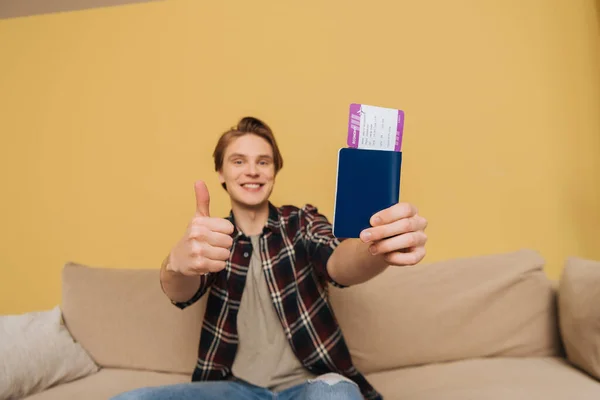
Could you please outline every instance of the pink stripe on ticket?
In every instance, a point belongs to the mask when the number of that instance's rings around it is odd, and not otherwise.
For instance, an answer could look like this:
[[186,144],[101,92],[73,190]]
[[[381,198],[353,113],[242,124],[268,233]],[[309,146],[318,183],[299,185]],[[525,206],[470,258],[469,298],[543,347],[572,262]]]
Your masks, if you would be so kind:
[[398,119],[396,135],[396,141],[394,150],[397,151],[401,151],[402,145],[403,132],[404,120],[404,111],[400,110],[398,110]]
[[351,103],[350,108],[348,123],[348,132],[347,143],[349,147],[357,148],[358,146],[360,134],[360,116],[361,104]]

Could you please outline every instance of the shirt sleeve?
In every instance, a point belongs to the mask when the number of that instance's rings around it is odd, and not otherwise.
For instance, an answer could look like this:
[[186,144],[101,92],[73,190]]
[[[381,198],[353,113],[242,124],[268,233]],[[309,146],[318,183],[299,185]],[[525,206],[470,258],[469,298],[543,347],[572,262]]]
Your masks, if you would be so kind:
[[335,281],[329,274],[327,267],[328,260],[333,253],[336,247],[340,244],[343,239],[336,238],[333,234],[332,226],[325,215],[320,214],[317,208],[307,203],[301,210],[302,238],[307,251],[309,260],[319,275],[323,277],[334,286],[341,288],[348,287]]
[[[208,274],[201,276],[201,280],[199,288],[196,292],[192,298],[184,302],[179,302],[170,300],[172,304],[181,309],[184,309],[192,305],[200,299],[208,290],[214,281],[216,274],[208,273]],[[168,256],[164,259],[161,267],[164,268],[169,258]],[[161,282],[161,288],[166,295],[163,287]]]

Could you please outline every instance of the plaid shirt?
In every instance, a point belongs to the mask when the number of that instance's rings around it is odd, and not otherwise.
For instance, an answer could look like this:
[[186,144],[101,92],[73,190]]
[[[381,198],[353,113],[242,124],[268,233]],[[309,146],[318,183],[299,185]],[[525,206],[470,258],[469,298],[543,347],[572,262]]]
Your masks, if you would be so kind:
[[[260,239],[260,249],[263,268],[273,303],[285,334],[296,356],[309,371],[317,375],[333,372],[343,375],[357,383],[364,397],[369,400],[383,399],[353,365],[350,354],[328,299],[327,283],[344,288],[330,277],[327,270],[327,261],[340,241],[333,236],[331,226],[326,217],[318,213],[316,208],[308,204],[301,208],[290,206],[275,207],[269,202],[269,216]],[[194,303],[209,290],[209,295],[201,334],[197,363],[191,381],[219,380],[228,378],[235,358],[238,340],[236,321],[253,248],[250,239],[236,227],[232,212],[227,218],[234,224],[233,243],[230,257],[222,271],[202,276],[200,288],[188,302],[172,302],[182,309]]]

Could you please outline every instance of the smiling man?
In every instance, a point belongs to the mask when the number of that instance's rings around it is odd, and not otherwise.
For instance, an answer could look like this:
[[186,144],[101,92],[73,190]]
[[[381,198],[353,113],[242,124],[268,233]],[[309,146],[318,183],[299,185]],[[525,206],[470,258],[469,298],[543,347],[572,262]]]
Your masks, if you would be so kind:
[[381,399],[380,395],[354,366],[342,333],[327,298],[327,286],[347,287],[367,281],[390,267],[415,265],[424,258],[427,238],[424,232],[427,222],[410,203],[398,203],[371,216],[371,227],[363,231],[359,239],[339,239],[333,236],[331,223],[313,205],[276,207],[269,200],[277,174],[284,164],[271,129],[263,121],[248,116],[221,136],[214,151],[215,170],[231,201],[231,212],[227,218],[210,217],[209,193],[202,180],[195,184],[197,209],[184,234],[174,246],[161,267],[161,284],[166,295],[177,307],[185,308],[207,294],[208,300],[199,348],[198,361],[190,383],[139,389],[119,395],[117,399],[281,399]]

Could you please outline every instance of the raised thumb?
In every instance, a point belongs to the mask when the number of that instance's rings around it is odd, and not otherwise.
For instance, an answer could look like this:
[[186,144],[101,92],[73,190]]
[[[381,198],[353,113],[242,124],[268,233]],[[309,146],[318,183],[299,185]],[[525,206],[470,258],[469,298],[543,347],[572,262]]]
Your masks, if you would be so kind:
[[210,215],[209,207],[210,199],[209,193],[206,184],[202,181],[196,181],[195,184],[196,209],[197,214],[202,216],[209,217]]

